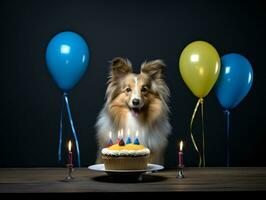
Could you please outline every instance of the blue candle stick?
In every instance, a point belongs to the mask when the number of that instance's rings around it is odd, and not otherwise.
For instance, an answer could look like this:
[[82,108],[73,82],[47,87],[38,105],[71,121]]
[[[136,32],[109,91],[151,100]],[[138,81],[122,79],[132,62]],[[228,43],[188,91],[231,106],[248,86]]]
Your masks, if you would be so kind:
[[112,132],[110,130],[109,135],[109,140],[107,144],[107,148],[108,147],[113,145],[112,136]]
[[133,143],[132,142],[130,136],[128,136],[126,143],[127,144]]
[[134,144],[139,145],[140,143],[138,137],[139,133],[137,129],[135,138],[134,143]]
[[109,141],[107,145],[108,147],[113,145],[113,143],[112,139],[109,139]]
[[132,142],[130,136],[130,129],[128,129],[127,133],[128,137],[126,143],[127,144],[133,143]]
[[135,138],[134,143],[134,144],[139,145],[140,144],[138,138]]

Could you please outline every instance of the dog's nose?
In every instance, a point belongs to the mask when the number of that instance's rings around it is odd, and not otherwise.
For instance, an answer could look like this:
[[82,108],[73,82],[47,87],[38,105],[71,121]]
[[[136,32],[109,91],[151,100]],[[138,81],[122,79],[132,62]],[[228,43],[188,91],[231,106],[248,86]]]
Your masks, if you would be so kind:
[[138,106],[140,104],[140,100],[135,98],[135,99],[132,100],[132,102],[134,106]]

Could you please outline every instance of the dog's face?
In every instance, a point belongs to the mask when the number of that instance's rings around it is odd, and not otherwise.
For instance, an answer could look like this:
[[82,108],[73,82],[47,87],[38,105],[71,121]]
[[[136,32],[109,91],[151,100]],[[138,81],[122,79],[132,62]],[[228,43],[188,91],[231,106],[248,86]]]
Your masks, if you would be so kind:
[[121,88],[119,96],[121,96],[124,100],[127,107],[136,115],[140,113],[149,103],[149,100],[153,94],[151,90],[151,81],[148,76],[146,76],[142,74],[137,75],[135,74],[128,74],[121,82]]
[[122,58],[115,58],[112,62],[111,66],[111,70],[109,84],[107,91],[108,102],[111,108],[121,108],[124,110],[129,110],[136,116],[142,113],[149,108],[151,104],[157,104],[161,101],[165,101],[168,97],[169,91],[162,78],[163,76],[163,69],[165,66],[163,62],[159,60],[148,62],[143,63],[141,67],[141,74],[133,74],[132,69],[131,63],[127,60]]

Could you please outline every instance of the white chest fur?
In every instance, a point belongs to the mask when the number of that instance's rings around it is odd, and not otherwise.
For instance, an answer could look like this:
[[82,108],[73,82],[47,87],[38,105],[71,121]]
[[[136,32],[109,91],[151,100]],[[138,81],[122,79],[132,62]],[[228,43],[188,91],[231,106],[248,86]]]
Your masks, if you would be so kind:
[[131,133],[131,137],[132,136],[134,137],[137,130],[142,131],[141,128],[142,128],[139,123],[137,117],[133,116],[132,112],[128,112],[127,117],[126,126],[126,130],[128,130],[129,129]]
[[139,136],[138,136],[140,143],[149,148],[153,150],[158,149],[165,146],[167,142],[167,136],[169,133],[168,127],[167,127],[167,131],[165,126],[170,126],[169,125],[167,121],[167,124],[160,124],[160,123],[156,125],[150,126],[147,124],[143,124],[139,122],[138,117],[134,116],[130,111],[127,116],[126,129],[126,130],[130,129],[131,137],[134,141],[137,129],[139,132]]
[[[171,131],[171,127],[167,119],[159,119],[156,123],[150,124],[146,124],[140,123],[137,117],[130,112],[128,112],[126,118],[124,126],[123,124],[124,134],[125,140],[127,136],[127,130],[130,129],[130,135],[133,142],[134,140],[137,129],[139,132],[139,136],[138,136],[140,143],[147,147],[152,151],[159,151],[167,146],[167,137]],[[117,132],[123,127],[115,127],[108,113],[104,109],[101,113],[96,125],[97,125],[98,131],[97,136],[100,149],[106,146],[106,144],[108,141],[110,130],[113,133],[112,138],[114,142],[117,140]]]

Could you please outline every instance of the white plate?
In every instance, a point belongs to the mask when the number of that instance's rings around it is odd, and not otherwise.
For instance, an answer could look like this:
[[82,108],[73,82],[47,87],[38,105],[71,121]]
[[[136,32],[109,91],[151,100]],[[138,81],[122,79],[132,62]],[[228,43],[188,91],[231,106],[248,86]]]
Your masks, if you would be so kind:
[[147,165],[147,169],[143,170],[105,170],[104,164],[94,164],[96,165],[92,165],[88,167],[88,169],[96,171],[110,173],[108,172],[113,173],[120,173],[118,174],[125,173],[138,173],[151,172],[155,172],[163,169],[165,168],[161,165],[153,164],[149,164]]

